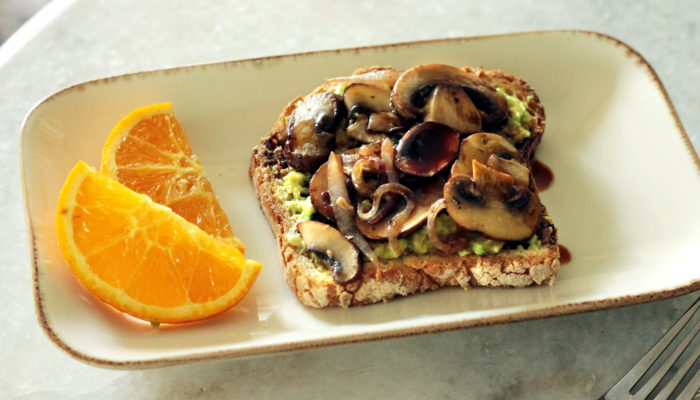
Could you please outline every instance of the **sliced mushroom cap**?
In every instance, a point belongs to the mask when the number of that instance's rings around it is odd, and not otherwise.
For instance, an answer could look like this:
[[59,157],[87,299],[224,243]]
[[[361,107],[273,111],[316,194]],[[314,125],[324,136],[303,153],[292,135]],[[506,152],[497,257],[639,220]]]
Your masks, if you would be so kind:
[[[443,192],[445,181],[441,178],[437,178],[432,182],[420,188],[415,191],[415,197],[416,205],[410,215],[401,225],[399,236],[405,235],[413,231],[423,225],[429,216],[431,205],[443,196]],[[388,216],[377,223],[371,224],[356,217],[356,222],[358,229],[365,236],[371,239],[378,240],[383,240],[388,238],[388,228],[391,216]]]
[[444,193],[447,211],[451,218],[459,225],[468,230],[482,232],[485,236],[495,239],[507,241],[525,240],[533,235],[541,217],[541,207],[537,198],[528,188],[514,184],[514,178],[474,160],[473,170],[475,176],[454,175],[450,178],[445,186]]
[[[335,221],[330,196],[328,184],[328,161],[320,166],[309,182],[309,193],[311,201],[315,211],[330,221]],[[368,161],[376,162],[377,157],[359,158],[348,165],[352,167],[353,163],[358,164],[359,162]],[[344,174],[352,174],[352,171],[345,172],[346,159],[340,159],[343,166]],[[351,175],[352,180],[345,175],[346,186],[351,181],[355,187],[354,177]],[[380,173],[382,172],[380,164]]]
[[472,168],[472,160],[476,160],[483,164],[487,164],[490,156],[495,155],[500,158],[507,160],[512,160],[525,166],[525,162],[516,148],[503,137],[499,135],[490,133],[475,133],[462,140],[459,146],[459,153],[457,159],[453,164],[451,171],[451,175],[465,175],[470,177],[473,175]]
[[328,190],[327,172],[328,162],[322,164],[310,180],[309,187],[309,191],[312,204],[317,212],[329,220],[333,221],[334,219],[333,211]]
[[395,164],[396,168],[406,173],[413,175],[427,177],[435,175],[450,164],[457,154],[459,145],[459,133],[448,126],[433,122],[424,122],[413,127],[402,137],[396,149]]
[[298,105],[291,114],[287,129],[287,137],[284,147],[284,155],[291,166],[302,172],[311,172],[326,161],[335,143],[335,137],[333,132],[343,118],[342,104],[337,96],[331,93],[318,93],[308,98]]
[[479,112],[465,91],[460,86],[444,86],[440,85],[434,88],[424,108],[424,121],[432,121],[444,124],[458,131],[462,134],[466,134],[481,131],[481,117]]
[[363,113],[372,112],[387,112],[392,111],[390,100],[391,96],[391,92],[388,88],[362,83],[351,83],[345,90],[343,96],[343,101],[350,115],[355,112]]
[[347,283],[359,275],[361,267],[359,252],[351,242],[338,230],[324,223],[316,221],[305,221],[298,224],[297,228],[304,242],[306,249],[314,253],[329,263],[333,271],[333,279],[338,283]]
[[502,125],[507,119],[509,112],[505,98],[496,91],[488,82],[468,73],[462,69],[447,65],[437,64],[422,64],[414,67],[404,72],[399,78],[393,88],[391,101],[396,113],[407,119],[414,119],[421,115],[421,109],[425,106],[428,96],[436,86],[459,87],[466,91],[476,108],[480,110],[482,123],[494,127]]

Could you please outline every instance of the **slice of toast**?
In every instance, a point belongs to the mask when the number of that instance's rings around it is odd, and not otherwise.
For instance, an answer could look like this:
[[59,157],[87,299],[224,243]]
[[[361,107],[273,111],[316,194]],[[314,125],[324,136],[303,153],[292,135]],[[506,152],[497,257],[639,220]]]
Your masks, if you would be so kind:
[[[347,231],[347,225],[334,223],[342,206],[312,204],[309,197],[309,178],[318,171],[328,154],[316,154],[316,148],[330,147],[334,153],[345,155],[357,153],[362,140],[375,140],[377,133],[362,131],[365,136],[347,135],[348,129],[373,107],[378,107],[368,115],[381,112],[381,106],[374,106],[366,101],[358,108],[349,94],[348,87],[361,84],[392,90],[390,120],[404,128],[392,128],[379,136],[392,137],[395,145],[408,140],[406,130],[425,121],[450,121],[456,114],[451,112],[445,117],[431,112],[440,105],[437,87],[462,87],[480,114],[480,131],[487,130],[507,139],[521,155],[510,155],[528,167],[544,132],[545,118],[543,106],[532,88],[523,80],[504,72],[470,68],[447,67],[447,73],[433,65],[413,67],[405,73],[389,67],[370,67],[355,71],[351,76],[330,79],[306,96],[293,99],[282,112],[271,130],[253,150],[249,171],[258,199],[279,247],[286,281],[301,303],[310,307],[359,306],[447,286],[524,287],[534,285],[554,284],[560,264],[556,230],[539,199],[532,174],[526,168],[524,183],[517,187],[511,174],[498,172],[475,161],[467,167],[468,173],[454,166],[466,150],[460,149],[447,166],[418,177],[412,175],[411,164],[398,171],[400,184],[410,187],[409,191],[417,193],[430,181],[444,179],[437,184],[445,187],[441,219],[448,220],[451,231],[438,237],[457,244],[439,250],[434,239],[426,240],[426,227],[431,219],[394,237],[394,241],[361,234],[374,251],[371,258],[353,235],[345,232],[353,249],[359,245],[359,270],[352,276],[339,280],[332,252],[311,251],[299,233],[298,222],[310,219]],[[465,229],[471,224],[471,219],[451,221],[449,203],[460,205],[455,196],[464,196],[463,187],[451,182],[506,182],[519,192],[530,193],[530,204],[536,204],[536,211],[529,211],[531,233],[517,234],[512,230],[489,227]],[[318,134],[308,138],[292,130],[304,123],[305,107],[310,110],[316,100],[327,98],[337,105],[332,114],[341,114],[333,123],[316,115],[311,124]],[[346,199],[324,193],[325,203],[334,198],[354,217],[367,211],[367,199],[361,204],[361,194],[355,192],[348,176]],[[447,105],[464,102],[462,91],[446,90]],[[397,88],[411,87],[414,92],[401,105]],[[509,106],[505,116],[498,116],[498,105],[493,106],[493,93],[498,93],[496,101]],[[460,146],[473,134],[459,131]],[[491,178],[477,178],[477,171],[488,170]],[[314,146],[310,149],[293,142],[302,139]],[[400,150],[393,150],[393,160],[398,163]],[[347,176],[353,166],[341,163]],[[406,202],[395,202],[398,210]],[[415,77],[416,67],[423,76]],[[450,139],[456,135],[448,128]],[[425,85],[426,76],[433,80]],[[403,106],[413,110],[398,110]],[[449,186],[455,189],[447,195]]]

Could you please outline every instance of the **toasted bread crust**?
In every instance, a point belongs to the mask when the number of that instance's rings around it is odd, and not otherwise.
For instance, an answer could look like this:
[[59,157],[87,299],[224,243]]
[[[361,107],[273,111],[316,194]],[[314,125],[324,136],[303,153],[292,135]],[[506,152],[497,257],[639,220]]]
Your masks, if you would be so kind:
[[[312,307],[350,307],[390,300],[398,295],[403,296],[449,286],[458,286],[466,289],[473,286],[500,287],[521,287],[553,284],[560,266],[556,232],[551,224],[542,224],[540,230],[547,229],[541,248],[537,250],[504,249],[497,254],[484,256],[447,254],[408,255],[395,260],[389,260],[378,265],[365,265],[360,276],[349,283],[337,284],[329,273],[318,268],[306,254],[288,243],[285,237],[296,225],[276,193],[279,181],[288,169],[281,147],[286,137],[286,119],[300,98],[291,101],[281,114],[270,132],[253,151],[249,171],[257,197],[279,247],[286,282],[302,304]],[[536,104],[531,103],[529,111],[534,117],[526,128],[531,131],[526,156],[531,156],[544,131],[544,111],[533,90],[522,80],[500,71],[467,70],[489,79],[493,79],[510,94],[522,99],[536,99]],[[354,73],[367,73],[388,67],[370,67]],[[327,88],[326,83],[311,93],[316,93]]]

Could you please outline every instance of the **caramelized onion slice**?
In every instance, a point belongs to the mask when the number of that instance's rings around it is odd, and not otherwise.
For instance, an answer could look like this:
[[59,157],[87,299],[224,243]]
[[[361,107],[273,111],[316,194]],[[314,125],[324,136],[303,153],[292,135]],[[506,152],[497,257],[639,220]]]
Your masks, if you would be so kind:
[[381,145],[381,158],[384,163],[387,175],[387,179],[389,183],[399,183],[398,173],[396,171],[394,164],[394,148],[391,139],[385,138]]
[[[443,191],[445,183],[444,179],[437,179],[432,182],[427,183],[422,187],[412,191],[415,197],[416,205],[409,218],[402,223],[402,227],[399,236],[404,236],[426,224],[432,203],[443,197]],[[372,224],[362,220],[358,216],[356,219],[356,225],[358,229],[366,238],[376,240],[386,240],[388,236],[388,225],[392,216],[384,218],[376,223]],[[398,194],[393,194],[392,197],[400,198]],[[384,202],[387,196],[385,196]]]
[[380,160],[375,158],[360,158],[353,166],[351,176],[352,184],[360,195],[369,197],[376,188],[365,181],[364,174],[367,171],[375,172],[378,176],[380,174],[383,166]]
[[[372,205],[371,209],[365,212],[358,207],[358,218],[371,224],[376,223],[383,219],[393,206],[398,195],[404,196],[403,192],[410,192],[410,190],[403,185],[396,183],[387,183],[378,187],[372,196]],[[386,196],[385,202],[383,204],[381,199]],[[411,191],[411,197],[413,194]]]
[[340,159],[335,153],[331,153],[329,157],[328,166],[328,189],[331,199],[333,211],[338,228],[365,256],[371,263],[378,264],[378,258],[356,227],[354,221],[354,211],[350,202]]
[[374,158],[380,161],[381,157],[381,142],[366,144],[359,147],[349,149],[342,152],[340,156],[344,173],[349,176],[352,174],[352,168],[357,161],[363,158]]
[[443,252],[448,253],[456,251],[460,247],[466,246],[466,239],[462,240],[457,240],[450,243],[444,242],[438,235],[435,226],[436,219],[440,212],[446,209],[446,202],[444,198],[441,198],[433,203],[431,206],[427,221],[427,227],[428,237],[433,247]]
[[396,183],[388,183],[378,187],[377,192],[383,189],[383,193],[391,192],[402,196],[405,201],[403,208],[391,217],[388,224],[387,231],[387,235],[389,246],[395,251],[397,255],[401,256],[403,252],[398,241],[398,237],[401,232],[402,227],[404,223],[410,216],[416,206],[416,202],[414,194],[410,189],[403,185]]

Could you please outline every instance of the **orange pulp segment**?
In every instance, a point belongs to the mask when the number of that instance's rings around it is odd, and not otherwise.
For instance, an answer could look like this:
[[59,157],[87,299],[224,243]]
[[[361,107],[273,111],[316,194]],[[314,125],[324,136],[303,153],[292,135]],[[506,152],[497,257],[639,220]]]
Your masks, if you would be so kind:
[[135,192],[105,175],[92,169],[81,161],[71,171],[60,194],[56,218],[56,226],[59,246],[69,266],[84,286],[99,298],[118,309],[138,318],[152,322],[175,323],[198,320],[222,312],[239,302],[255,282],[261,267],[259,263],[246,259],[238,249],[221,242],[165,207],[154,202],[147,196]]
[[236,247],[244,253],[244,245],[234,236],[227,217],[199,160],[193,152],[184,131],[175,116],[171,103],[162,103],[136,109],[123,118],[113,129],[103,148],[101,162],[101,171],[137,192],[145,194],[157,203],[165,205],[187,220],[195,224],[208,233]]

